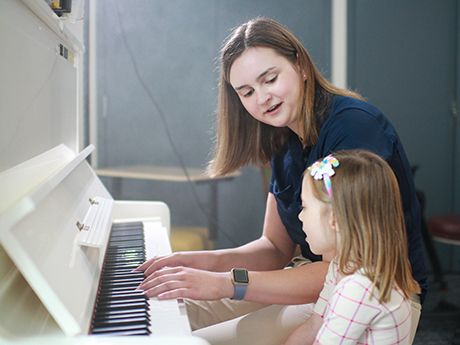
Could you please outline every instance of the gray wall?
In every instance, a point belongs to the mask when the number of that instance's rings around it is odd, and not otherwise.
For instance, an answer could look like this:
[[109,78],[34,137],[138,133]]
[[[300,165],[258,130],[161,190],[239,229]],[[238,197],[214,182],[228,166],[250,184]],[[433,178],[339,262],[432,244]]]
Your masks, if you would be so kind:
[[[330,78],[331,42],[330,1],[299,1],[253,0],[249,1],[207,0],[138,1],[134,7],[131,3],[100,0],[98,4],[98,90],[99,96],[98,141],[99,167],[141,163],[150,164],[179,165],[179,161],[166,132],[158,110],[152,103],[136,74],[134,66],[161,109],[177,150],[187,166],[205,167],[212,145],[214,113],[217,94],[217,56],[222,43],[233,27],[255,16],[268,16],[287,26],[300,38],[325,76]],[[387,115],[395,126],[404,144],[411,163],[419,166],[415,179],[417,187],[426,194],[426,216],[460,210],[460,162],[453,163],[453,157],[460,152],[458,140],[454,141],[454,130],[451,110],[452,100],[458,95],[457,82],[458,0],[433,1],[429,0],[391,0],[381,1],[349,0],[349,85],[360,92]],[[219,185],[219,216],[221,230],[233,237],[233,242],[222,235],[217,243],[218,248],[244,243],[260,236],[263,222],[264,197],[258,171],[249,167],[242,170],[242,176]],[[206,216],[198,205],[188,184],[126,180],[119,198],[130,199],[163,200],[171,207],[172,225],[206,225]],[[446,268],[459,270],[460,255],[457,247],[436,245]],[[201,202],[206,202],[208,190],[205,186],[197,186]],[[110,191],[112,181],[103,179]]]
[[[349,62],[349,86],[361,92],[371,102],[384,112],[396,128],[402,140],[411,163],[420,167],[415,174],[416,187],[425,193],[427,218],[433,215],[452,212],[460,212],[460,170],[455,167],[459,158],[458,142],[454,142],[454,134],[457,138],[460,130],[454,127],[454,121],[452,115],[452,103],[458,94],[457,85],[457,57],[458,35],[457,31],[458,1],[454,0],[433,1],[429,0],[415,0],[405,1],[395,0],[377,1],[349,0],[349,35],[350,39]],[[443,266],[449,269],[460,270],[460,247],[436,244]]]
[[[98,150],[100,167],[133,164],[180,165],[174,146],[187,167],[204,167],[210,157],[217,96],[217,58],[222,44],[232,28],[256,16],[265,16],[275,19],[290,28],[303,42],[320,68],[329,76],[330,52],[330,2],[297,0],[283,1],[264,0],[256,1],[187,0],[157,1],[148,0],[129,2],[99,0],[97,4],[98,80]],[[263,223],[265,199],[259,174],[253,167],[242,168],[242,175],[235,180],[219,183],[219,223],[222,232],[229,234],[233,241],[229,241],[222,233],[216,245],[222,247],[245,243],[260,236]],[[187,184],[150,181],[124,180],[122,193],[115,198],[165,201],[170,207],[173,226],[195,225],[207,226],[207,218],[194,198],[191,187]],[[160,115],[141,83],[145,83],[163,113],[172,138],[170,143]],[[200,185],[197,189],[201,203],[207,203],[208,187]],[[102,178],[110,191],[114,189],[110,178]],[[142,80],[137,79],[135,65]]]

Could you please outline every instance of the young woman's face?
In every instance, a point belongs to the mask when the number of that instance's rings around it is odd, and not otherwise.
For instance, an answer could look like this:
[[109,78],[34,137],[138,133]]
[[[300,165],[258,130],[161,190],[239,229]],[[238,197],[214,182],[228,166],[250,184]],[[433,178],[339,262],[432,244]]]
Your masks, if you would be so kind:
[[312,182],[313,178],[308,175],[306,175],[303,180],[302,185],[301,200],[302,198],[302,206],[299,218],[302,222],[302,228],[306,236],[306,241],[309,245],[312,252],[318,255],[336,252],[337,248],[338,242],[340,240],[337,232],[333,227],[333,214],[329,207],[315,197],[312,191]]
[[239,57],[234,61],[230,70],[230,82],[237,93],[245,109],[256,119],[271,126],[280,127],[288,127],[299,135],[297,128],[297,113],[301,91],[301,86],[304,80],[299,67],[294,65],[286,58],[270,48],[262,47],[252,47],[247,50]]

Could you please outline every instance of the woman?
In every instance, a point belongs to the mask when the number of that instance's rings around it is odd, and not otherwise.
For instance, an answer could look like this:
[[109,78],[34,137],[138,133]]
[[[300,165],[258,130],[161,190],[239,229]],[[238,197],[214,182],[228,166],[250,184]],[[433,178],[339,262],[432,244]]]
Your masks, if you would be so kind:
[[[187,308],[193,329],[198,329],[252,312],[247,316],[227,323],[225,327],[213,326],[195,333],[208,339],[212,343],[281,343],[290,332],[308,318],[322,288],[332,253],[322,253],[322,257],[313,254],[309,248],[299,220],[301,177],[304,169],[318,159],[341,149],[363,148],[378,154],[387,161],[397,176],[403,201],[409,246],[409,251],[414,277],[425,292],[426,278],[420,236],[420,211],[409,164],[398,136],[388,120],[374,107],[366,102],[356,93],[334,87],[319,73],[305,49],[292,33],[274,21],[262,18],[249,21],[236,29],[222,49],[216,148],[208,170],[211,176],[225,175],[248,164],[260,165],[272,162],[272,179],[267,204],[262,237],[239,248],[212,251],[176,253],[149,261],[140,267],[148,277],[141,286],[149,296],[157,295],[159,299],[176,298],[189,298]],[[248,271],[249,281],[232,283],[232,268],[243,268]],[[291,261],[298,244],[303,257],[293,268],[283,269]],[[235,302],[226,298],[244,299]],[[235,273],[247,274],[244,270]],[[251,327],[253,320],[257,326]]]

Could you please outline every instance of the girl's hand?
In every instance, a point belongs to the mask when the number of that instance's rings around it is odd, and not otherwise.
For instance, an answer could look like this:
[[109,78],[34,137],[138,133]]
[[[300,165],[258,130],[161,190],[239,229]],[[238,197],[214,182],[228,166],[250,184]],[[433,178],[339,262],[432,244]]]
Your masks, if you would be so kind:
[[157,296],[159,300],[178,298],[188,298],[198,300],[216,300],[224,298],[231,298],[234,294],[234,288],[231,279],[231,272],[212,272],[188,267],[178,266],[176,267],[165,267],[155,271],[151,274],[139,285],[139,289],[143,289],[148,297],[152,297]]

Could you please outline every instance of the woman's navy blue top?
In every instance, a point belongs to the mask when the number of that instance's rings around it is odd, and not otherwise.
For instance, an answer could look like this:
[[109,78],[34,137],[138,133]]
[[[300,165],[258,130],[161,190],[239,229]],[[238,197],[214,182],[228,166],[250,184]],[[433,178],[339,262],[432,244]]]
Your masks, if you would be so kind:
[[420,207],[416,194],[411,167],[400,140],[394,128],[386,117],[375,107],[367,102],[344,96],[333,96],[329,110],[329,114],[321,127],[319,139],[315,146],[304,148],[297,135],[291,131],[289,138],[284,145],[271,161],[272,175],[270,190],[275,196],[280,217],[289,235],[295,243],[300,245],[303,256],[314,261],[321,260],[321,256],[314,255],[305,241],[305,237],[298,215],[300,211],[302,175],[306,168],[317,160],[337,151],[348,149],[364,149],[375,153],[385,159],[393,170],[398,181],[402,197],[407,233],[410,260],[414,279],[419,282],[422,292],[421,300],[424,300],[428,283],[423,255],[421,237],[421,214]]

